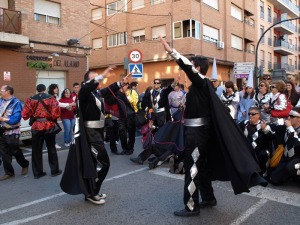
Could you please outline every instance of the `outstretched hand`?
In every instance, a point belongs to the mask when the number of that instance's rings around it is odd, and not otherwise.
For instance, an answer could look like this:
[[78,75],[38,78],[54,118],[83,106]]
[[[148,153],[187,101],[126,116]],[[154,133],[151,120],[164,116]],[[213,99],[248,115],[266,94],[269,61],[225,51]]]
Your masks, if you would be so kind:
[[168,44],[164,38],[163,39],[161,35],[160,34],[159,38],[161,42],[162,43],[165,50],[166,51],[169,53],[172,53],[173,50],[172,49],[169,44]]
[[112,72],[116,67],[115,65],[111,66],[110,66],[106,69],[105,70],[103,74],[102,74],[104,78],[107,78],[115,76],[116,74]]
[[127,83],[129,80],[132,73],[130,71],[124,78],[123,76],[122,82]]

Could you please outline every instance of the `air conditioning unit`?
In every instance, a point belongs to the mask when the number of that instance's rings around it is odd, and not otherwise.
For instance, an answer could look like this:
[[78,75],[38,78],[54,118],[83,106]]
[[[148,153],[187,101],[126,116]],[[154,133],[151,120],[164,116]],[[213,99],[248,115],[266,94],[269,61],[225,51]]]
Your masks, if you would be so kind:
[[220,41],[217,41],[217,49],[218,49],[221,50],[219,49],[224,49],[224,42]]

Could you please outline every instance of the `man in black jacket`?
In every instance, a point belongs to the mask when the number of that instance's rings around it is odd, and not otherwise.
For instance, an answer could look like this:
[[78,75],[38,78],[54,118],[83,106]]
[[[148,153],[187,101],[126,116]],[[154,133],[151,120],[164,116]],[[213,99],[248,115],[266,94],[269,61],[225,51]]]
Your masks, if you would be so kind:
[[[196,216],[200,214],[200,208],[211,206],[215,206],[217,202],[213,192],[212,184],[212,180],[231,180],[232,186],[236,195],[242,192],[249,192],[249,187],[259,184],[268,184],[265,180],[261,178],[259,174],[260,170],[258,165],[252,152],[251,146],[247,141],[245,137],[220,102],[210,81],[205,77],[210,63],[206,57],[198,56],[193,56],[190,60],[183,56],[174,49],[173,50],[161,36],[160,40],[165,50],[173,57],[192,83],[186,98],[186,106],[184,114],[185,135],[184,164],[185,173],[184,196],[184,201],[185,209],[173,212],[175,215],[184,217],[191,216]],[[199,202],[199,191],[203,202]]]
[[[64,174],[60,185],[65,192],[71,194],[77,194],[84,193],[86,200],[98,205],[104,204],[106,196],[105,194],[99,194],[101,186],[109,170],[110,165],[110,161],[104,145],[104,122],[105,118],[104,113],[104,105],[101,99],[110,94],[111,94],[110,90],[115,93],[119,90],[123,83],[124,82],[117,82],[112,84],[107,88],[99,89],[101,88],[100,81],[103,79],[114,75],[113,71],[113,67],[108,67],[101,76],[96,73],[97,72],[90,71],[86,73],[84,77],[85,83],[81,88],[78,97],[78,123],[76,123],[74,135],[75,139],[75,146],[73,143],[71,146]],[[127,77],[122,80],[126,81]]]

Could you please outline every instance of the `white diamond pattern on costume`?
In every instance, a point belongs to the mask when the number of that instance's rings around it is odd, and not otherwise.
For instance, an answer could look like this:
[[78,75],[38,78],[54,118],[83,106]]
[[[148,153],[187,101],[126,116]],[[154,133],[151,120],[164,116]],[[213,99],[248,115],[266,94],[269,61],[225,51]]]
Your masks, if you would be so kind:
[[188,190],[190,194],[191,197],[188,202],[187,205],[190,210],[191,211],[195,210],[194,209],[195,204],[193,200],[192,196],[196,189],[195,182],[194,184],[194,179],[196,176],[198,172],[198,170],[196,164],[197,161],[200,155],[198,147],[196,148],[195,148],[191,155],[193,159],[194,163],[190,170],[190,175],[192,179],[191,183],[188,186]]

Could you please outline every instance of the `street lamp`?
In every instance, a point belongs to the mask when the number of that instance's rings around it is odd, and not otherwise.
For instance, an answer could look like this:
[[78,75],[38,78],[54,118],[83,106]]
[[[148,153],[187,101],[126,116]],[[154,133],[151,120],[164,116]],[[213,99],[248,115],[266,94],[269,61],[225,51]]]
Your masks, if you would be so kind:
[[[271,26],[265,31],[264,32],[259,39],[256,47],[255,56],[255,70],[254,72],[255,76],[253,78],[257,80],[258,76],[258,64],[257,66],[258,62],[257,63],[258,59],[258,49],[260,42],[264,36],[266,32],[270,30],[270,29],[278,24],[282,23],[283,22],[299,19],[300,19],[300,17],[294,17],[296,18],[287,19],[280,21],[276,23],[275,23]],[[254,79],[254,83],[257,84],[257,83]]]

